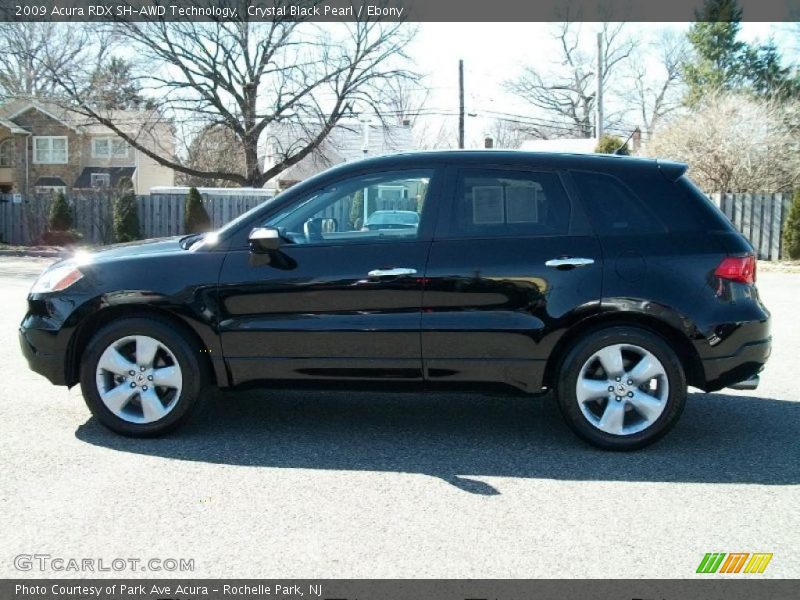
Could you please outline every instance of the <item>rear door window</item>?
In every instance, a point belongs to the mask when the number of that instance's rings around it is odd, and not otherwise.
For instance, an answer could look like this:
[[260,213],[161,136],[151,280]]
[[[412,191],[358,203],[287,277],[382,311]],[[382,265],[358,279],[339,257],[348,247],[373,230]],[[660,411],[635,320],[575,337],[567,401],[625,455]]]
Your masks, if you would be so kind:
[[568,234],[571,206],[557,174],[550,172],[534,172],[507,170],[461,169],[458,173],[452,210],[452,217],[446,229],[446,237],[549,236]]

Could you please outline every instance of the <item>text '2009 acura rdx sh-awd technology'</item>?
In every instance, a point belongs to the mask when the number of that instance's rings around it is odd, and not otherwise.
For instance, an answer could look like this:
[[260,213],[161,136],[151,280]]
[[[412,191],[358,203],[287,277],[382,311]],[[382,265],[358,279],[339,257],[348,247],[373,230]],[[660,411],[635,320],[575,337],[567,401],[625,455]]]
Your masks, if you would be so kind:
[[[597,155],[584,156],[495,151],[408,153],[338,166],[297,185],[212,233],[123,245],[55,263],[34,283],[20,330],[21,346],[32,368],[60,386],[79,383],[92,414],[107,427],[124,435],[151,436],[169,431],[188,419],[204,388],[260,382],[270,385],[388,385],[389,389],[497,386],[533,395],[551,389],[568,424],[583,440],[608,449],[636,449],[659,439],[676,423],[684,407],[688,385],[712,392],[727,386],[753,388],[770,351],[769,315],[755,288],[756,263],[752,247],[685,175],[685,164]],[[381,212],[419,215],[401,228]]]

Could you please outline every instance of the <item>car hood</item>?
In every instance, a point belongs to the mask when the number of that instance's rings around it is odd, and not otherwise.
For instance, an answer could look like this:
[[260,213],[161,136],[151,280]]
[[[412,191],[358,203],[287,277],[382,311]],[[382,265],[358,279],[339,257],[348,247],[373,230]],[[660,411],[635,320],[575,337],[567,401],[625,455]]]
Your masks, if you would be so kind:
[[80,262],[99,263],[155,255],[183,253],[188,252],[180,246],[180,241],[184,236],[154,239],[111,245],[94,252],[77,252],[74,258]]

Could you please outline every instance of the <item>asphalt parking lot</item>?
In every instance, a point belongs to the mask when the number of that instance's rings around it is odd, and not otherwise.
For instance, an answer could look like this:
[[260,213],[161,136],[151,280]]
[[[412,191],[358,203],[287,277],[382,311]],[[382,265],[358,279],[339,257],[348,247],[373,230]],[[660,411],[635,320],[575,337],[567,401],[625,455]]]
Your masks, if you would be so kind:
[[[172,437],[146,441],[121,438],[105,430],[91,417],[77,389],[57,388],[28,370],[17,346],[16,328],[23,314],[27,290],[46,260],[1,257],[0,262],[0,515],[0,577],[108,576],[277,577],[369,578],[692,577],[705,552],[770,552],[775,555],[762,577],[800,577],[800,360],[800,274],[760,273],[759,286],[774,319],[774,352],[757,391],[691,395],[679,426],[656,447],[623,455],[592,450],[571,435],[551,400],[462,394],[403,395],[249,391],[213,393],[199,417]],[[17,571],[13,558],[22,553],[68,558],[194,559],[193,573]]]

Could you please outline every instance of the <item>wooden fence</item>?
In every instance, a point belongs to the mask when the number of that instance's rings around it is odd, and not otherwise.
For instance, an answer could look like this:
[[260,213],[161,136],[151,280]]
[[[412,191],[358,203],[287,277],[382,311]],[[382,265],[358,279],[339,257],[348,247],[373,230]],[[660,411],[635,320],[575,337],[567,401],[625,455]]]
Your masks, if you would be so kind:
[[[777,260],[784,257],[781,234],[791,203],[792,194],[724,194],[716,193],[709,196],[731,221],[752,243],[760,259]],[[12,195],[0,196],[0,242],[17,245],[37,244],[45,229],[52,199],[51,195],[33,195],[16,204]],[[137,197],[141,237],[147,238],[182,235],[185,196],[181,194],[158,194]],[[107,193],[100,192],[70,198],[75,213],[75,228],[82,233],[87,242],[101,244],[113,242],[113,228],[112,202]],[[262,195],[250,194],[203,194],[203,201],[215,229],[271,197],[266,192]],[[340,224],[349,223],[351,207],[349,203],[338,202],[323,215],[336,218]],[[413,209],[413,205],[377,204],[376,209]]]
[[783,226],[787,218],[793,194],[726,193],[715,193],[710,195],[711,199],[725,214],[739,231],[743,233],[749,240],[758,254],[758,258],[764,260],[777,260],[786,258],[783,249],[782,236]]
[[[0,196],[0,242],[16,245],[31,245],[39,242],[47,224],[52,196],[47,194],[30,195],[17,204],[11,195]],[[185,198],[184,194],[161,194],[136,197],[141,238],[149,238],[182,235]],[[105,244],[114,242],[112,200],[106,192],[73,196],[69,200],[73,209],[75,229],[83,235],[85,241],[97,244]],[[251,194],[202,194],[205,207],[211,219],[213,228],[217,228],[271,197],[266,192],[262,195]]]

